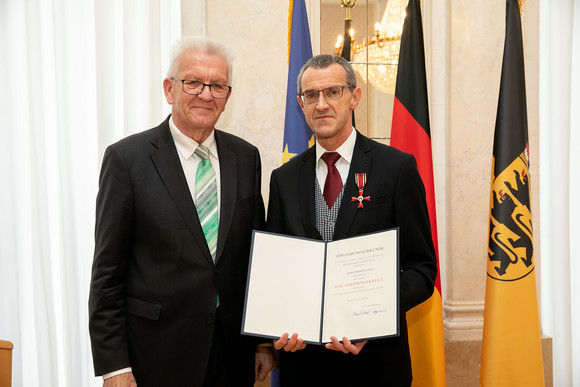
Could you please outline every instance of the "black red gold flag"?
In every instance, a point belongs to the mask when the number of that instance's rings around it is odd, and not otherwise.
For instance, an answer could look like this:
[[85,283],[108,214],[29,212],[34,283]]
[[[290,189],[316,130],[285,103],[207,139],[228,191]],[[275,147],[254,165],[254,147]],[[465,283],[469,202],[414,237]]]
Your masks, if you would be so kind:
[[433,241],[436,250],[438,272],[434,292],[431,298],[409,311],[407,317],[413,374],[413,386],[446,386],[441,287],[439,264],[432,153],[426,78],[422,21],[419,0],[409,0],[401,40],[393,114],[390,145],[415,156],[420,174],[425,187]]

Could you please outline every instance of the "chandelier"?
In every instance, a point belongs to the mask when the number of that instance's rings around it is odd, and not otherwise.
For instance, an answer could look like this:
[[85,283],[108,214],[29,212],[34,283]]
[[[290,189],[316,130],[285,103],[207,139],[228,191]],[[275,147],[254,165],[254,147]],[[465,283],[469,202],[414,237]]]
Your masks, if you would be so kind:
[[[380,91],[387,93],[394,94],[396,81],[400,45],[407,0],[388,0],[387,4],[380,23],[376,22],[374,35],[364,38],[361,43],[357,43],[354,37],[354,31],[350,17],[350,9],[356,5],[356,0],[341,0],[341,6],[346,8],[345,25],[345,39],[339,34],[336,44],[336,54],[345,57],[352,62],[354,68],[361,76],[365,83],[369,82]],[[350,48],[350,52],[344,52]]]

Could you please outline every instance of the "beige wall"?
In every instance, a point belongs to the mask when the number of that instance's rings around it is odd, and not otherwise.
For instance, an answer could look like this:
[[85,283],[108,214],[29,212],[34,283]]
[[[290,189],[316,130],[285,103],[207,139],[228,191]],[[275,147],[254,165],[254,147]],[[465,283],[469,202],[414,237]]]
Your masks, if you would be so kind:
[[[423,0],[423,11],[435,176],[441,268],[442,272],[446,338],[452,341],[481,339],[485,291],[492,145],[501,67],[505,21],[505,0],[478,1],[464,0]],[[266,201],[270,172],[281,164],[281,154],[287,74],[287,26],[288,0],[249,0],[242,2],[219,0],[182,0],[183,34],[202,33],[228,43],[237,53],[234,72],[233,94],[218,127],[243,137],[259,147],[263,163],[263,193]],[[532,199],[535,235],[539,236],[538,115],[538,82],[539,0],[527,0],[523,12],[531,166]],[[316,0],[306,0],[312,15],[320,15],[320,9]],[[311,31],[320,30],[320,22],[315,18],[311,22]],[[536,260],[540,240],[536,237]]]

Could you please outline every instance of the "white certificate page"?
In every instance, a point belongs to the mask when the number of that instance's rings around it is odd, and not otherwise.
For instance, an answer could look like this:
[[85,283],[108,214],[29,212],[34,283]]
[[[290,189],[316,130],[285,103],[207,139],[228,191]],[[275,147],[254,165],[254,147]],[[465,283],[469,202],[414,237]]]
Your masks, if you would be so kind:
[[251,258],[248,279],[242,333],[274,338],[279,338],[285,331],[290,334],[297,333],[305,342],[320,343],[320,336],[323,290],[325,242],[321,241],[302,239],[260,232],[254,232]]
[[399,315],[398,294],[398,246],[397,229],[327,243],[326,272],[322,342],[330,342],[330,336],[336,336],[340,341],[344,337],[354,340],[391,336],[398,334]]

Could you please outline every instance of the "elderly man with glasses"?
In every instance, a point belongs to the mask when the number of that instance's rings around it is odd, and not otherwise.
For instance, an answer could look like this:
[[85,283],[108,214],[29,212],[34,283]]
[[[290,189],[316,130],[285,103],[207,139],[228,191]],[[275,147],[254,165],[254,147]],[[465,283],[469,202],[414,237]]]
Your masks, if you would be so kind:
[[104,386],[253,386],[255,379],[263,380],[275,363],[272,347],[256,346],[254,339],[240,336],[241,323],[252,230],[264,228],[264,208],[261,192],[261,163],[258,149],[244,140],[214,128],[231,94],[232,56],[221,43],[203,37],[184,37],[177,45],[163,86],[167,102],[172,106],[172,114],[159,126],[124,139],[108,147],[103,158],[97,201],[95,248],[89,302],[89,321],[95,373],[104,376]]
[[300,332],[285,332],[273,345],[281,351],[279,366],[281,387],[296,386],[411,386],[412,374],[405,315],[407,311],[425,300],[432,294],[437,270],[424,189],[414,157],[367,138],[353,128],[352,113],[361,100],[361,89],[357,87],[355,74],[350,64],[341,57],[319,54],[303,65],[297,81],[298,100],[306,119],[316,138],[317,144],[272,172],[266,229],[272,232],[327,241],[337,240],[398,227],[400,255],[400,337],[351,342],[348,337],[331,337],[332,342],[324,346],[306,345],[300,337]]

